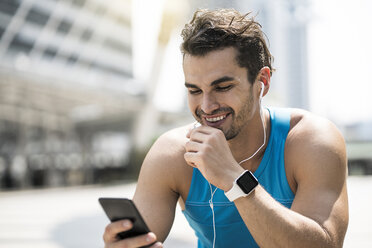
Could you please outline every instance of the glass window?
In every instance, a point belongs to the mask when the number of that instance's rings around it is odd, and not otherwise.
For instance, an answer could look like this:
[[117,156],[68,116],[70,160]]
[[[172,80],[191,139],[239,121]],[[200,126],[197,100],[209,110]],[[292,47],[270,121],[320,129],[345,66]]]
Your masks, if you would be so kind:
[[68,64],[72,65],[72,64],[76,63],[76,62],[78,58],[77,54],[71,54],[67,59]]
[[9,50],[15,51],[18,52],[23,52],[27,54],[30,52],[33,47],[34,43],[35,42],[28,39],[26,39],[19,34],[17,34],[13,39],[9,46]]
[[72,26],[72,23],[68,20],[62,20],[58,26],[57,28],[58,32],[66,34],[69,32]]
[[91,40],[89,39],[91,38],[93,34],[93,30],[89,28],[88,28],[84,30],[81,36],[81,39],[85,41]]
[[18,8],[20,4],[20,0],[1,0],[0,3],[0,11],[4,13],[6,13],[10,15],[14,15]]
[[32,7],[28,13],[25,19],[28,21],[29,21],[36,24],[42,25],[42,26],[46,24],[50,16],[48,13],[43,12],[39,9],[35,8],[37,7]]
[[43,54],[43,58],[45,58],[49,60],[52,60],[55,56],[57,53],[57,49],[53,47],[49,47],[45,49]]

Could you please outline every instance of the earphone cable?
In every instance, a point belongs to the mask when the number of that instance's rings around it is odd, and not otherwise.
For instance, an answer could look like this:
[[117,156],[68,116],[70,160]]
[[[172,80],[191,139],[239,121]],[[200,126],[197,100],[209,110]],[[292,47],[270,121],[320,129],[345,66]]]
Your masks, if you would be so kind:
[[[264,136],[263,143],[251,156],[239,162],[239,165],[251,159],[252,158],[265,146],[266,142],[266,133],[265,124],[263,116],[262,105],[262,100],[264,85],[262,82],[262,86],[260,94],[260,115],[263,131]],[[213,198],[215,193],[218,188],[216,187],[212,193],[212,187],[210,183],[208,182],[210,187],[211,197],[209,201],[209,205],[210,205],[212,211],[213,227],[213,231],[214,235],[213,240],[213,246],[211,247],[215,248],[216,234],[215,220],[215,216],[213,202]]]

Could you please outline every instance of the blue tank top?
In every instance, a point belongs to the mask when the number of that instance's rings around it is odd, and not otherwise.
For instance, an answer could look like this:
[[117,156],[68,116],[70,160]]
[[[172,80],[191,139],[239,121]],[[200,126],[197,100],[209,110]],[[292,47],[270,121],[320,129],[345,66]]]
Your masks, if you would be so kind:
[[[284,162],[284,148],[290,124],[290,110],[279,108],[272,108],[267,110],[269,110],[271,122],[271,131],[268,143],[262,160],[258,168],[254,173],[260,183],[271,196],[287,208],[291,207],[294,197],[286,177]],[[212,247],[214,235],[212,213],[209,203],[211,196],[211,190],[208,182],[203,176],[198,169],[194,168],[193,173],[192,180],[185,206],[184,214],[190,225],[194,230],[198,239],[198,248],[208,248]],[[230,202],[226,197],[223,190],[217,189],[213,198],[215,221],[216,236],[215,247],[220,248],[232,247],[237,248],[242,247],[249,248],[258,246],[239,214],[233,202]],[[212,185],[212,192],[217,187]]]

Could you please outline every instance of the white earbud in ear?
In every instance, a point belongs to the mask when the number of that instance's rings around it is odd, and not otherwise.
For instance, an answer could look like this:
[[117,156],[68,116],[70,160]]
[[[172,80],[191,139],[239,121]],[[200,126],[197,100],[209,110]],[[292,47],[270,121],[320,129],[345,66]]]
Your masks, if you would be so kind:
[[261,97],[262,99],[264,89],[265,87],[263,82],[259,82],[261,83],[260,99]]

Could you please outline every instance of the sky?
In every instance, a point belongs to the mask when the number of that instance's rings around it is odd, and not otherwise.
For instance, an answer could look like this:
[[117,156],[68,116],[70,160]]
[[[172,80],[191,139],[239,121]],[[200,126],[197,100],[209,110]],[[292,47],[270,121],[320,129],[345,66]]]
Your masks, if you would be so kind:
[[372,121],[372,79],[369,73],[372,66],[372,30],[371,26],[372,22],[372,1],[368,0],[355,0],[351,1],[339,0],[329,0],[325,1],[319,0],[312,0],[313,18],[309,31],[308,39],[309,51],[309,78],[311,87],[310,94],[313,112],[318,112],[339,123],[347,125],[354,124],[358,122]]

